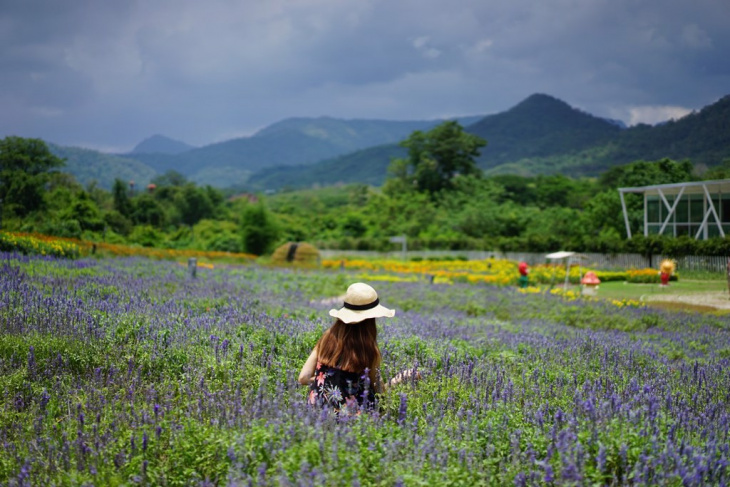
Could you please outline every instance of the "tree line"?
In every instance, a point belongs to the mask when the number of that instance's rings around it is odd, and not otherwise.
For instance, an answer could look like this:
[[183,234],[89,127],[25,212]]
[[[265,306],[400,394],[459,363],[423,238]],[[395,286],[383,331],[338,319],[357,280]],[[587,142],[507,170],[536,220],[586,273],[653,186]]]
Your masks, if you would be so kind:
[[147,187],[136,187],[133,181],[115,180],[110,192],[93,183],[84,187],[69,174],[62,172],[64,161],[52,154],[43,140],[15,137],[0,139],[0,225],[3,230],[41,233],[51,235],[117,243],[136,244],[149,247],[188,248],[261,254],[267,251],[276,238],[274,226],[263,203],[254,198],[230,202],[221,190],[208,186],[198,186],[174,170],[158,176]]
[[155,177],[149,187],[140,188],[118,178],[109,192],[93,183],[84,187],[63,170],[63,160],[50,153],[43,140],[8,137],[0,141],[0,189],[2,229],[167,248],[190,248],[264,254],[287,241],[307,241],[321,248],[391,250],[390,236],[407,235],[410,249],[541,251],[567,250],[615,253],[730,254],[730,240],[720,238],[701,243],[688,238],[643,237],[643,201],[640,195],[626,195],[630,224],[637,237],[627,240],[618,188],[730,177],[730,159],[711,169],[696,168],[690,161],[639,161],[611,168],[597,178],[574,178],[561,174],[529,176],[510,174],[485,176],[475,162],[487,141],[466,131],[456,122],[448,121],[426,132],[416,131],[401,143],[407,155],[393,160],[385,183],[381,188],[359,184],[283,192],[268,196],[232,193],[208,186],[199,186],[173,171]]

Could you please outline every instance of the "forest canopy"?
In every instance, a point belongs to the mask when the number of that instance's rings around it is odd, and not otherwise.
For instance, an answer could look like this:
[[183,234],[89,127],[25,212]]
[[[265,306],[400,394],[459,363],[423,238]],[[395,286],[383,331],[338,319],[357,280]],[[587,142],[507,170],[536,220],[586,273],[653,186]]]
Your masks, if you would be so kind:
[[[626,239],[621,204],[617,188],[730,177],[730,161],[702,173],[688,160],[637,161],[608,169],[598,178],[574,178],[560,174],[529,177],[511,174],[485,176],[474,161],[488,141],[464,132],[456,122],[446,122],[427,132],[416,131],[401,144],[409,151],[405,157],[392,160],[388,181],[382,187],[354,184],[284,192],[266,196],[246,193],[234,194],[209,186],[199,186],[173,170],[155,177],[147,188],[116,179],[110,192],[93,183],[83,186],[63,171],[63,160],[52,155],[42,140],[10,137],[0,141],[0,186],[2,229],[167,248],[189,248],[265,254],[286,241],[308,241],[321,248],[391,250],[390,236],[406,235],[411,249],[455,249],[541,251],[561,249],[615,253],[656,248],[659,237]],[[643,203],[640,196],[629,194],[626,199],[630,224],[635,235],[643,232]],[[692,253],[699,244],[682,247]]]

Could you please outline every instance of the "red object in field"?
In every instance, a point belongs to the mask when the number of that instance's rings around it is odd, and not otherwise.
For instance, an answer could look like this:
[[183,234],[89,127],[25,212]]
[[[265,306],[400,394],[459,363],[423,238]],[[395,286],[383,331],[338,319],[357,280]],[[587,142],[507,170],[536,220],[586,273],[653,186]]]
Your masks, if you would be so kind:
[[660,275],[661,284],[665,286],[669,284],[670,274],[668,273],[662,272]]
[[520,275],[525,276],[527,275],[528,271],[528,266],[526,262],[520,262],[518,266],[518,268]]
[[593,271],[590,271],[585,274],[586,275],[582,278],[581,283],[585,285],[596,285],[600,284],[601,281]]

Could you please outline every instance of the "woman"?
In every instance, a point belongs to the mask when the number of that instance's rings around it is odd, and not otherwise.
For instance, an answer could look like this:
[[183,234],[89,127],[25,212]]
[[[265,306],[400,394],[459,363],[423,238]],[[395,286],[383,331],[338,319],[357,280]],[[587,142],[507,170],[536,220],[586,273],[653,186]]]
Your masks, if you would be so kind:
[[[301,384],[310,386],[309,399],[310,404],[319,405],[327,405],[341,412],[354,413],[362,407],[371,408],[374,401],[374,394],[384,391],[379,371],[381,356],[377,341],[376,317],[394,317],[395,311],[380,305],[377,293],[371,286],[363,283],[355,283],[348,287],[343,306],[340,310],[330,310],[329,314],[338,320],[323,334],[304,365],[298,379]],[[389,383],[395,384],[411,373],[401,373]]]

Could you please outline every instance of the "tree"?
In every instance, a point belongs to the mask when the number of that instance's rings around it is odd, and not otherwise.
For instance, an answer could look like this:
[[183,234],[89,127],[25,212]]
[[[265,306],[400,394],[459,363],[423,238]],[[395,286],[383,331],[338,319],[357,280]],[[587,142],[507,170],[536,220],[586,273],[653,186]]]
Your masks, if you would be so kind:
[[163,174],[156,176],[152,178],[151,183],[159,187],[164,186],[168,186],[179,187],[185,185],[188,181],[186,177],[182,174],[173,170],[169,170]]
[[271,217],[263,204],[259,203],[246,205],[243,211],[241,222],[243,237],[243,247],[246,252],[256,255],[261,255],[267,252],[271,248],[277,237],[277,228]]
[[610,188],[629,187],[635,187],[693,181],[693,164],[688,160],[677,162],[666,158],[654,162],[638,161],[624,165],[612,167],[600,176],[599,181],[601,186]]
[[363,236],[367,230],[367,228],[363,222],[361,215],[354,212],[348,212],[344,217],[341,226],[343,235],[345,236],[358,238]]
[[471,176],[459,176],[454,179],[454,190],[440,194],[439,213],[445,216],[445,222],[439,226],[452,228],[460,234],[475,238],[481,238],[500,235],[501,229],[498,216],[501,210],[497,202],[504,192],[504,188],[490,179],[478,178]]
[[570,197],[573,193],[575,184],[573,180],[561,174],[547,176],[543,175],[537,176],[535,183],[535,193],[538,206],[543,209],[554,206],[563,207],[567,207]]
[[0,198],[16,215],[23,217],[34,211],[42,209],[44,201],[42,197],[45,184],[49,181],[48,172],[64,165],[64,161],[51,153],[44,141],[40,139],[29,139],[13,136],[0,140]]
[[730,158],[728,158],[723,160],[719,166],[715,166],[705,171],[701,176],[701,180],[713,180],[726,179],[730,178]]
[[132,216],[134,221],[138,224],[142,224],[151,225],[159,228],[166,222],[166,216],[164,210],[156,200],[150,194],[140,194],[134,201],[134,210]]
[[480,176],[482,171],[477,167],[475,159],[480,155],[480,148],[486,146],[486,141],[478,136],[465,132],[459,123],[455,121],[446,121],[427,132],[415,131],[404,141],[400,145],[408,149],[408,159],[395,159],[391,164],[390,172],[396,178],[420,192],[426,192],[432,195],[453,186],[453,178],[459,174]]
[[370,229],[372,237],[379,238],[403,235],[410,237],[417,237],[434,221],[436,214],[435,203],[429,199],[429,195],[425,193],[410,193],[406,194],[397,194],[390,196],[383,194],[374,195],[369,201],[363,212],[364,220]]
[[203,220],[194,226],[194,232],[197,246],[206,250],[232,252],[241,252],[242,242],[238,230],[238,226],[231,221]]
[[487,178],[502,186],[504,190],[500,196],[498,202],[502,203],[510,201],[522,206],[529,206],[535,204],[537,199],[536,188],[533,178],[512,174],[499,174]]
[[[603,231],[610,228],[626,239],[626,230],[620,196],[618,190],[610,189],[597,194],[586,204],[582,216],[583,225],[587,239],[595,238]],[[643,226],[643,200],[640,195],[632,194],[625,194],[625,200],[630,226],[635,230]]]
[[177,206],[184,224],[193,225],[203,219],[212,217],[214,212],[214,206],[209,197],[209,192],[203,188],[198,188],[192,183],[188,183],[183,187],[178,195]]
[[36,175],[46,173],[50,170],[64,165],[64,161],[51,153],[44,141],[40,139],[27,139],[14,136],[10,136],[0,140],[0,172],[11,171],[18,171],[32,175]]
[[82,230],[102,231],[104,227],[104,222],[101,217],[99,209],[87,192],[81,191],[66,209],[61,212],[62,220],[77,220]]
[[45,179],[42,175],[36,175],[28,174],[18,171],[13,172],[7,172],[0,176],[0,179],[5,182],[1,196],[3,201],[3,205],[13,213],[20,217],[24,217],[34,211],[40,210],[44,208],[44,200],[43,198]]
[[121,179],[115,178],[112,190],[114,209],[126,218],[130,218],[134,209],[131,201],[128,195],[127,186]]

